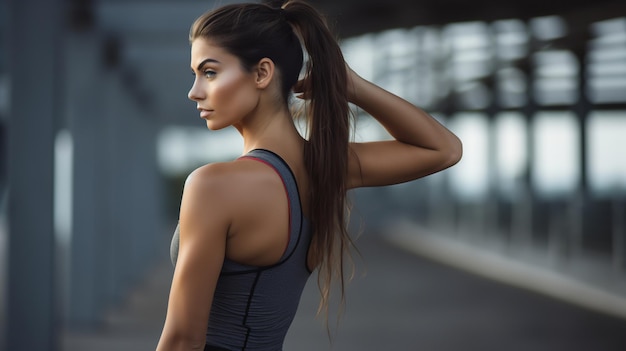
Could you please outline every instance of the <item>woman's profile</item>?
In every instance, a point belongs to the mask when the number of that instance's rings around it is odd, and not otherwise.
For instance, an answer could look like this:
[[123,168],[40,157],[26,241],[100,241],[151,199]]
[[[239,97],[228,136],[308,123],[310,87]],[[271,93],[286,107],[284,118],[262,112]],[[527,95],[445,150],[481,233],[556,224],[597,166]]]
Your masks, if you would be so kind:
[[[346,192],[353,188],[390,185],[414,180],[454,165],[461,158],[462,146],[457,137],[421,109],[365,80],[346,65],[339,46],[320,14],[308,4],[294,0],[278,8],[259,3],[227,5],[201,15],[190,29],[191,69],[196,78],[187,96],[196,103],[199,114],[211,131],[234,126],[243,138],[242,156],[232,161],[208,164],[193,171],[186,180],[181,201],[179,224],[172,242],[172,256],[175,266],[164,327],[156,350],[281,350],[285,336],[296,312],[304,285],[313,271],[318,273],[322,307],[327,306],[331,282],[343,287],[343,259],[352,243],[347,230]],[[394,139],[387,141],[350,143],[350,102],[375,118]],[[294,93],[305,102],[306,135],[300,135],[289,106]],[[306,57],[304,75],[299,77]]]

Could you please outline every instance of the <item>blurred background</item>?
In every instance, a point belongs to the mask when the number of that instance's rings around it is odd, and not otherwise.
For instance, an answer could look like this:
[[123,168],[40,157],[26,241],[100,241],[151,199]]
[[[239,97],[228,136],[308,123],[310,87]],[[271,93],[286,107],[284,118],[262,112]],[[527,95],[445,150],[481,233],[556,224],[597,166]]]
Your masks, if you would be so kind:
[[[353,191],[353,228],[363,255],[357,259],[357,278],[349,288],[347,310],[332,346],[326,334],[323,317],[314,320],[317,298],[314,277],[305,292],[301,306],[285,346],[294,350],[382,350],[456,350],[460,347],[481,350],[623,350],[626,345],[626,2],[614,0],[493,1],[323,0],[309,2],[326,14],[341,41],[347,61],[360,75],[424,108],[462,138],[465,157],[454,168],[409,184]],[[208,9],[235,1],[99,0],[18,0],[0,2],[0,344],[1,350],[153,350],[163,323],[171,273],[169,242],[177,219],[182,183],[189,172],[203,163],[233,159],[241,153],[242,141],[234,129],[209,133],[186,94],[190,87],[188,29],[195,18]],[[371,118],[355,108],[358,118],[354,140],[379,140],[389,137]]]

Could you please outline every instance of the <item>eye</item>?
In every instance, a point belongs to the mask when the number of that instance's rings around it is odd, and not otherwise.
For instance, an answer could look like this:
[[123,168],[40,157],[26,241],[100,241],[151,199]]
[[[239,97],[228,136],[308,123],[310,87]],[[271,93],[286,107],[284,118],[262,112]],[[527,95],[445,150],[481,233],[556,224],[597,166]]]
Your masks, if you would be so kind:
[[204,74],[206,78],[214,78],[216,75],[218,73],[213,70],[208,69],[204,71],[203,70],[203,75]]

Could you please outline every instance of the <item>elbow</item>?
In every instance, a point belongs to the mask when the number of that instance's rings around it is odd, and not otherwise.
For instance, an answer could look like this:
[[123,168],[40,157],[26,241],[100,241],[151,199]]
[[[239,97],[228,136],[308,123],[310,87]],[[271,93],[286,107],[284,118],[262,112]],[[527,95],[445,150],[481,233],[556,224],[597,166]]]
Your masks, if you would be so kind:
[[463,154],[463,148],[462,143],[458,137],[454,137],[454,138],[446,152],[445,163],[446,168],[453,166],[458,163],[461,159]]
[[458,163],[461,159],[463,154],[463,146],[461,140],[457,138],[454,139],[456,139],[455,146],[453,154],[454,160],[454,164]]

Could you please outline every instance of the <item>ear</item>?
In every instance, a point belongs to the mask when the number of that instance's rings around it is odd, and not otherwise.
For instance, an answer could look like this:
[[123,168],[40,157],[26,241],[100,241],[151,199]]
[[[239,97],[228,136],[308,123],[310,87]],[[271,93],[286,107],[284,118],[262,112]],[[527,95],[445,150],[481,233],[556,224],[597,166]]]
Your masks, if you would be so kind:
[[257,65],[256,72],[256,83],[258,88],[263,89],[267,88],[271,82],[275,73],[275,64],[271,59],[267,58],[262,58]]

